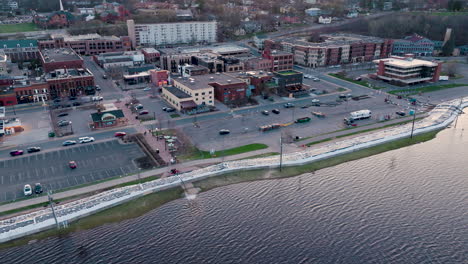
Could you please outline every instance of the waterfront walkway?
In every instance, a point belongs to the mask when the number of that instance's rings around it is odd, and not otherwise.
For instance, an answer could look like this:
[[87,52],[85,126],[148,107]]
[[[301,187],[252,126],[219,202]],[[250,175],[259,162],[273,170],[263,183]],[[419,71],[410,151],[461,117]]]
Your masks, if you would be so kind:
[[[279,152],[278,146],[230,156],[216,158],[196,160],[185,162],[164,167],[141,172],[140,175],[136,174],[128,176],[124,176],[119,178],[91,185],[62,192],[57,193],[53,195],[54,199],[63,199],[69,197],[87,194],[92,194],[102,190],[111,188],[114,186],[144,178],[157,175],[164,177],[169,174],[170,169],[174,168],[182,172],[186,172],[222,162],[248,158],[254,156],[271,152]],[[306,145],[308,143],[336,137],[365,130],[378,128],[406,121],[411,120],[412,116],[406,117],[359,127],[351,129],[323,134],[306,140],[300,141],[283,147],[284,153],[290,153],[300,150],[302,145]],[[0,212],[4,212],[37,204],[48,202],[47,196],[36,197],[6,204],[0,206]],[[361,136],[364,134],[355,134],[346,138]],[[334,141],[327,141],[320,144],[329,144]],[[421,115],[423,117],[427,116],[427,112]],[[343,138],[335,139],[336,140],[343,140]],[[313,146],[318,148],[319,144]],[[156,141],[159,143],[162,141]]]

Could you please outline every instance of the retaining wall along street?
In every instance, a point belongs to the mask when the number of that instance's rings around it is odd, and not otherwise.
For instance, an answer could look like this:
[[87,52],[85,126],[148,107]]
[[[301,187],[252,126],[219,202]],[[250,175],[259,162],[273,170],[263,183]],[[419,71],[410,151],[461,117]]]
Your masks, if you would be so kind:
[[[130,186],[113,189],[85,198],[54,207],[59,222],[67,223],[148,194],[179,186],[184,182],[192,182],[224,173],[242,170],[268,168],[275,168],[279,166],[279,155],[268,157],[225,162],[189,172],[181,174],[177,177],[170,177]],[[405,138],[410,136],[412,123],[407,124],[336,142],[317,148],[311,148],[301,151],[283,155],[283,166],[295,166],[325,159]],[[49,208],[13,217],[0,221],[0,243],[8,241],[55,227],[56,225],[51,209]],[[436,106],[427,117],[415,123],[414,135],[425,133],[445,128],[454,120],[464,107],[468,107],[468,97],[461,100],[453,100]]]

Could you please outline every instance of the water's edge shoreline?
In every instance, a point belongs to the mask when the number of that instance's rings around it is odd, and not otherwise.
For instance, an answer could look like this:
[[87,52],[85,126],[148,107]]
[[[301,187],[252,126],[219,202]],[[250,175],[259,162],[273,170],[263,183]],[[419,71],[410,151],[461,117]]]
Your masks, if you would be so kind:
[[[283,168],[281,172],[277,169],[254,169],[230,172],[199,180],[192,182],[195,188],[199,188],[201,192],[205,192],[215,188],[251,181],[268,180],[293,177],[301,175],[305,173],[313,173],[318,170],[327,168],[351,161],[368,157],[389,151],[428,141],[436,137],[439,130],[415,136],[412,141],[409,138],[403,139],[360,150],[353,153],[344,154],[304,165],[296,166],[290,166]],[[31,241],[44,239],[55,236],[65,236],[76,231],[92,229],[102,225],[133,219],[145,214],[171,201],[183,198],[184,190],[179,186],[175,186],[161,191],[148,194],[135,199],[131,199],[127,201],[123,201],[116,205],[104,208],[98,212],[77,218],[65,229],[52,229],[50,228],[0,244],[0,250],[3,249],[27,244]]]
[[[140,200],[149,195],[156,195],[184,185],[189,182],[198,186],[203,190],[203,182],[213,178],[219,179],[222,174],[225,179],[254,174],[253,181],[259,176],[261,171],[268,172],[268,178],[290,177],[323,168],[333,166],[348,161],[370,156],[390,150],[407,146],[434,138],[438,131],[443,129],[453,122],[464,107],[468,106],[468,102],[462,99],[444,103],[437,106],[428,117],[417,123],[413,133],[410,125],[405,125],[380,132],[333,143],[322,147],[309,149],[283,155],[283,169],[281,173],[274,172],[279,166],[280,160],[279,156],[225,162],[172,177],[110,190],[67,204],[61,205],[56,208],[58,221],[66,224],[98,214],[104,211],[117,209],[121,206]],[[51,209],[44,209],[39,211],[10,218],[0,222],[0,243],[11,241],[27,236],[31,239],[31,235],[52,228],[56,226]],[[50,230],[46,232],[62,232],[62,231]]]

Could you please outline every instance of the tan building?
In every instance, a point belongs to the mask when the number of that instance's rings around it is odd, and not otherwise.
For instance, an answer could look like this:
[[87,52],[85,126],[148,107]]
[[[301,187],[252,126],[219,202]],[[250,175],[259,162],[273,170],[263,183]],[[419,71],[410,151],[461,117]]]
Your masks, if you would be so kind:
[[210,106],[214,106],[214,88],[206,83],[195,82],[193,78],[180,78],[174,80],[174,87],[163,87],[162,92],[162,97],[172,106],[179,111],[185,111],[190,110],[202,105]]

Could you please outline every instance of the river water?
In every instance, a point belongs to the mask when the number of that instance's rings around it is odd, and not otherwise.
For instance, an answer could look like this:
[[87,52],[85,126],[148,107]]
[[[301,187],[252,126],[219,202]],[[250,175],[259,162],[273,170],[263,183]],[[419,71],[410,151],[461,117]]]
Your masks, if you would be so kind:
[[92,230],[80,231],[61,237],[53,237],[30,244],[0,251],[0,263],[108,263],[462,263],[468,263],[468,116],[459,120],[456,128],[450,128],[441,132],[434,140],[314,172],[291,178],[242,183],[218,188],[200,194],[193,200],[179,199],[166,204],[138,218],[101,226]]

